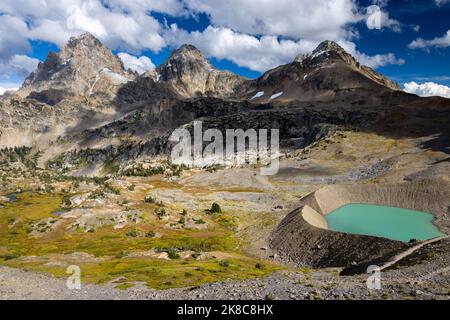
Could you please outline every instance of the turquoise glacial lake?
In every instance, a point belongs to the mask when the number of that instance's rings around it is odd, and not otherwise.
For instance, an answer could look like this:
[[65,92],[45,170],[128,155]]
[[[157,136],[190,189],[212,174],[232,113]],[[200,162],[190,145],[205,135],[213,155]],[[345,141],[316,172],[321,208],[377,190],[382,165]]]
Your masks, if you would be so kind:
[[373,236],[408,242],[412,239],[421,240],[427,240],[445,235],[432,223],[434,216],[428,213],[406,209],[394,207],[366,204],[347,204],[333,211],[325,216],[330,230],[341,232]]

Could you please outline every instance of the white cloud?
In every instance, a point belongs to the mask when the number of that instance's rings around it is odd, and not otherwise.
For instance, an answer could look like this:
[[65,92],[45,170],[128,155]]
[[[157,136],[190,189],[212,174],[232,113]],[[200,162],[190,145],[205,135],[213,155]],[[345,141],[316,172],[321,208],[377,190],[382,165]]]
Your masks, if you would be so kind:
[[[300,53],[309,53],[322,40],[332,40],[342,43],[350,43],[354,53],[361,61],[373,67],[403,62],[392,54],[369,56],[358,52],[352,40],[356,35],[352,25],[367,19],[365,8],[360,7],[356,0],[226,0],[89,0],[0,0],[0,52],[0,70],[17,70],[8,65],[14,55],[27,55],[30,51],[28,40],[41,40],[54,43],[61,47],[70,37],[89,31],[106,45],[114,50],[138,56],[144,50],[151,50],[157,52],[169,45],[179,45],[185,42],[193,43],[211,57],[230,60],[239,65],[258,71],[264,71],[275,66],[292,61],[294,57]],[[204,12],[210,17],[212,25],[208,27],[202,32],[190,32],[165,26],[149,14],[156,11],[177,17]],[[396,21],[389,18],[384,8],[386,1],[377,0],[373,3],[379,7],[383,14],[381,23],[382,27],[394,28]],[[150,66],[149,61],[137,60],[128,59],[137,71]]]
[[[186,0],[187,6],[194,12],[202,12],[209,15],[213,24],[202,32],[196,32],[188,33],[182,30],[176,29],[177,36],[173,39],[173,32],[169,37],[165,34],[165,39],[170,43],[179,45],[185,42],[194,44],[208,55],[221,59],[227,58],[239,65],[258,71],[265,71],[278,65],[290,62],[298,54],[311,52],[320,41],[327,40],[334,40],[341,44],[362,63],[374,68],[391,64],[404,64],[405,60],[396,58],[392,53],[369,56],[356,50],[356,46],[351,40],[354,35],[349,25],[368,18],[368,14],[360,14],[361,10],[353,0],[327,0],[323,1],[309,0],[249,0],[245,1],[237,0],[218,1],[202,0]],[[400,31],[400,22],[390,18],[384,8],[387,4],[387,0],[374,0],[374,4],[380,11],[380,23],[379,28],[390,28],[396,31]],[[287,37],[291,40],[280,40],[279,36]]]
[[[274,36],[263,36],[259,38],[246,34],[239,33],[227,28],[221,28],[209,26],[202,32],[196,31],[189,33],[173,24],[165,36],[166,40],[173,45],[178,46],[184,43],[190,43],[197,47],[208,56],[220,59],[227,59],[235,63],[239,66],[246,67],[253,70],[262,72],[279,65],[291,62],[300,53],[309,53],[314,50],[320,41],[306,40],[301,40],[297,41],[289,40],[281,40]],[[341,46],[356,57],[360,62],[374,68],[391,64],[403,64],[404,60],[396,58],[394,54],[390,53],[382,55],[368,56],[356,50],[356,46],[353,42],[347,41],[337,41]]]
[[14,91],[18,90],[18,86],[12,87],[9,86],[5,87],[1,85],[0,86],[0,95],[2,95],[7,91]]
[[68,7],[67,12],[69,13],[66,22],[66,27],[70,30],[84,30],[93,34],[100,38],[106,37],[108,33],[103,24],[100,20],[94,17],[89,14],[89,8],[83,5],[81,8],[75,5]]
[[447,3],[450,3],[450,0],[435,0],[435,3],[439,6],[441,6]]
[[11,58],[10,63],[10,65],[16,68],[20,68],[29,73],[34,72],[38,64],[40,61],[37,59],[29,57],[25,55],[15,55]]
[[446,34],[441,37],[437,37],[433,39],[429,40],[425,40],[421,38],[419,38],[411,42],[408,46],[409,48],[414,49],[424,48],[431,47],[446,47],[450,46],[450,30],[448,30]]
[[396,20],[390,18],[388,12],[384,11],[379,5],[372,5],[367,8],[367,15],[366,24],[369,29],[376,29],[380,30],[384,28],[389,28],[396,32],[401,32],[401,27],[400,23]]
[[372,68],[376,68],[388,65],[402,65],[405,63],[405,59],[397,58],[394,53],[381,54],[377,54],[372,56],[359,52],[356,47],[356,44],[350,41],[339,41],[338,43],[348,52],[354,56],[361,64],[368,66]]
[[448,81],[450,80],[450,76],[417,76],[413,78],[416,79],[414,80],[421,81],[429,82],[438,81]]
[[450,98],[450,87],[432,82],[427,82],[420,84],[414,82],[404,83],[404,91],[425,97],[432,96],[439,96],[443,97]]
[[151,59],[145,56],[138,57],[125,53],[119,53],[118,55],[122,61],[126,69],[130,69],[139,73],[140,74],[142,74],[147,71],[155,68],[155,66],[152,62]]
[[369,56],[365,54],[357,52],[355,56],[359,62],[370,67],[375,68],[376,68],[389,65],[401,65],[405,64],[405,60],[401,58],[397,58],[394,53],[382,54],[378,54],[373,56]]
[[[43,0],[39,1],[31,0],[1,0],[0,5],[0,12],[4,13],[23,23],[27,22],[28,26],[17,39],[26,43],[26,39],[42,40],[55,43],[60,46],[66,43],[70,36],[77,35],[83,32],[88,31],[112,48],[138,52],[143,49],[150,49],[156,51],[162,49],[165,45],[164,39],[160,36],[161,26],[157,20],[146,13],[153,11],[158,11],[171,14],[182,14],[183,6],[176,0],[141,0],[130,3],[124,0],[111,0],[107,1],[93,0]],[[0,30],[10,30],[10,28],[0,28]]]
[[262,36],[259,40],[257,37],[246,34],[238,33],[228,28],[221,28],[209,26],[202,32],[196,31],[189,33],[173,24],[170,29],[165,38],[176,47],[184,43],[189,43],[194,45],[202,51],[205,55],[219,59],[227,59],[235,63],[239,66],[246,67],[252,70],[259,71],[265,71],[269,69],[285,63],[290,62],[300,53],[307,53],[314,49],[317,44],[317,42],[307,41],[278,40],[276,36]]
[[27,27],[25,23],[22,19],[13,16],[7,15],[0,15],[0,59],[9,59],[12,55],[20,53],[25,53],[31,48],[26,37],[27,31]]
[[130,12],[149,12],[153,11],[166,13],[174,16],[178,16],[185,15],[186,11],[183,5],[182,1],[176,0],[139,0],[135,1],[125,0],[108,0],[107,2],[109,7],[115,10],[125,11]]
[[209,15],[214,26],[229,28],[237,32],[255,35],[275,35],[289,37],[297,40],[304,39],[320,41],[325,39],[332,40],[341,39],[349,34],[347,26],[360,20],[361,16],[358,12],[358,7],[353,0],[263,0],[229,0],[225,1],[213,0],[186,0],[187,6],[194,12],[202,12]]
[[20,55],[13,55],[9,60],[5,59],[0,59],[0,81],[11,81],[14,77],[23,78],[27,76],[36,69],[36,68],[40,60],[33,58],[27,56],[19,54]]

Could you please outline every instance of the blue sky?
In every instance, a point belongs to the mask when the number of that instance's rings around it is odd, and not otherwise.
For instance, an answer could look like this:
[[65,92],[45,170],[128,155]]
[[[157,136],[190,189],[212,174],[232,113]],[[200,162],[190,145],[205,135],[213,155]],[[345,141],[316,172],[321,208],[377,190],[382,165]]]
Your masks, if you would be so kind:
[[28,73],[34,69],[38,61],[43,61],[50,50],[57,51],[71,37],[89,30],[124,60],[124,64],[141,72],[165,62],[173,49],[185,42],[192,43],[205,53],[217,68],[226,69],[251,78],[257,77],[263,72],[278,65],[292,61],[298,53],[309,53],[319,42],[327,39],[336,41],[363,63],[369,65],[403,85],[409,90],[424,95],[432,93],[450,97],[450,0],[366,0],[362,1],[352,0],[168,0],[44,0],[40,2],[32,0],[3,0],[0,4],[0,88],[18,87]]

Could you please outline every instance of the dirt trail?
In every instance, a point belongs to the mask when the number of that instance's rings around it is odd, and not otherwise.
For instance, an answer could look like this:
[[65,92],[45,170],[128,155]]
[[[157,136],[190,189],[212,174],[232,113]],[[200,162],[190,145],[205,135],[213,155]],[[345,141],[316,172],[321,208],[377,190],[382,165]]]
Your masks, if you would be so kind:
[[388,268],[394,265],[400,261],[401,260],[409,256],[421,248],[429,244],[437,242],[445,239],[450,238],[450,236],[443,236],[437,238],[431,239],[427,241],[422,242],[393,257],[393,258],[380,267],[380,271]]

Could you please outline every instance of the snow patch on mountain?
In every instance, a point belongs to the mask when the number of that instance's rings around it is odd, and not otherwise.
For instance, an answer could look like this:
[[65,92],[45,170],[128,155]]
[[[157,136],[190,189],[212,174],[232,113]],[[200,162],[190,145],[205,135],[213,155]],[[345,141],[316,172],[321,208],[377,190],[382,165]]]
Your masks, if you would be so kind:
[[277,93],[272,95],[269,100],[273,100],[279,97],[283,94],[283,92],[279,92]]
[[250,101],[260,97],[264,95],[264,91],[259,91],[261,92],[257,92],[254,96],[249,99]]

